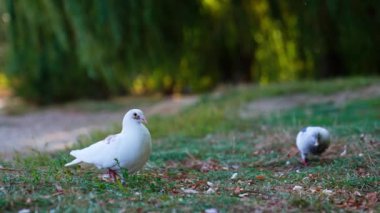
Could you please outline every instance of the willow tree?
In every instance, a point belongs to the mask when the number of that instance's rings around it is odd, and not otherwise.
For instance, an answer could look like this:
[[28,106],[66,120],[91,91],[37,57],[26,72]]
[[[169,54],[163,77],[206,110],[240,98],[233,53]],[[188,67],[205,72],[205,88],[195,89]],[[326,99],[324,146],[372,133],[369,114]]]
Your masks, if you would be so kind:
[[205,90],[220,82],[258,82],[262,83],[293,80],[303,78],[318,78],[349,75],[380,73],[379,46],[380,1],[363,0],[311,1],[238,0],[98,0],[89,1],[67,0],[7,0],[6,4],[10,19],[9,25],[10,61],[7,71],[16,93],[27,99],[42,103],[47,103],[85,97],[100,98],[132,92],[141,93],[156,91],[167,93]]
[[301,75],[316,78],[320,78],[355,75],[369,75],[380,74],[380,52],[376,50],[380,47],[380,8],[380,2],[369,0],[340,0],[336,1],[323,0],[319,1],[304,1],[303,3],[293,4],[289,11],[293,14],[297,14],[297,28],[300,34],[298,41],[299,52],[304,61],[309,61],[312,67],[311,72],[305,73]]
[[[199,14],[199,6],[197,1],[180,1],[175,4],[171,1],[138,0],[118,1],[97,0],[93,1],[61,0],[42,0],[38,1],[18,0],[14,1],[8,0],[7,5],[11,20],[10,29],[11,57],[10,67],[8,71],[16,92],[20,95],[28,99],[43,103],[65,100],[82,97],[104,97],[114,94],[122,94],[132,90],[151,89],[170,90],[174,87],[178,68],[184,51],[184,31],[196,24]],[[141,80],[144,87],[139,87]]]

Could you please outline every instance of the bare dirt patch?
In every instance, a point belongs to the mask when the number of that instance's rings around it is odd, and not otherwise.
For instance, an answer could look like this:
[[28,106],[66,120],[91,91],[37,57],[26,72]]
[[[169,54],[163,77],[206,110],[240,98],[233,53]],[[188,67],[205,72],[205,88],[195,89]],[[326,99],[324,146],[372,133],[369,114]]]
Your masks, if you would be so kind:
[[330,103],[337,106],[342,106],[348,102],[352,100],[361,99],[367,99],[372,97],[376,97],[380,96],[380,85],[373,85],[366,87],[352,91],[347,90],[329,95],[323,95],[301,94],[294,94],[252,101],[243,106],[240,111],[240,118],[251,118],[267,114],[274,112],[279,112],[287,110],[292,108],[315,104]]
[[[71,145],[76,142],[79,136],[88,134],[92,131],[97,130],[105,130],[113,128],[115,124],[119,123],[124,115],[125,111],[120,109],[113,111],[106,110],[96,111],[88,111],[74,107],[64,108],[58,107],[35,111],[20,115],[14,115],[0,114],[0,155],[6,158],[10,158],[15,151],[24,152],[33,149],[41,151],[52,151],[62,149]],[[163,116],[177,113],[182,109],[197,102],[197,96],[183,96],[179,97],[173,97],[164,99],[150,106],[141,107],[147,116],[159,114]],[[128,109],[127,105],[125,108]]]

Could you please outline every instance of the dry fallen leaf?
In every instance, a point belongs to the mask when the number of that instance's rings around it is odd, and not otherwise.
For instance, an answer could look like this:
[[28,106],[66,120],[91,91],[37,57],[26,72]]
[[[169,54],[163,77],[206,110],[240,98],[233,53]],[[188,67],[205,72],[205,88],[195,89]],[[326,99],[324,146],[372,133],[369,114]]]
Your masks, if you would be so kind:
[[215,190],[214,189],[210,187],[205,193],[208,194],[214,194],[215,192]]
[[287,153],[287,157],[290,158],[294,157],[297,153],[298,155],[299,150],[295,147],[291,147],[289,152]]
[[250,194],[248,193],[245,193],[237,195],[242,198],[245,197],[246,197]]
[[236,195],[240,194],[243,190],[238,186],[234,189],[233,193]]
[[238,165],[232,165],[231,168],[235,170],[239,169],[241,167]]
[[30,213],[31,212],[30,209],[22,209],[17,212],[19,213]]
[[108,182],[112,182],[114,181],[110,178],[109,174],[99,174],[98,177],[100,179],[103,181]]
[[230,179],[233,180],[237,178],[238,173],[233,173],[233,174]]
[[293,187],[293,191],[301,191],[304,189],[302,188],[304,187],[300,186],[297,185]]
[[353,207],[358,208],[361,206],[362,206],[363,202],[363,199],[357,199],[354,197],[350,197],[346,200],[346,204],[345,205],[349,207]]
[[63,193],[64,191],[62,187],[58,184],[55,184],[56,191],[60,193]]
[[[190,188],[198,190],[200,189],[203,190],[209,187],[207,187],[207,182],[203,180],[200,180],[198,181],[193,184],[192,184]],[[192,182],[191,180],[190,182]]]
[[263,175],[257,175],[256,178],[258,180],[265,180],[265,176]]
[[107,203],[112,204],[116,203],[116,200],[112,199],[109,199]]
[[368,202],[368,206],[370,207],[374,207],[379,200],[378,197],[377,192],[370,192],[372,193],[368,193],[365,197],[366,198]]
[[[202,161],[197,159],[193,157],[189,158],[190,159],[185,160],[183,164],[186,166],[184,167],[195,169],[201,172],[205,172],[221,170],[222,168],[222,167],[217,160],[210,159],[206,161]],[[177,164],[174,165],[177,166]]]
[[333,191],[331,190],[325,189],[321,192],[324,194],[328,195],[332,195],[333,193]]
[[31,198],[27,198],[26,200],[26,204],[31,204],[32,203],[32,199]]
[[186,194],[198,194],[198,191],[190,188],[188,189],[182,189],[184,188],[180,189]]
[[279,172],[274,175],[277,177],[283,177],[285,174],[283,172]]
[[308,174],[308,177],[311,179],[315,179],[317,176],[318,175],[312,174]]
[[367,175],[367,171],[363,168],[357,168],[356,171],[359,176],[366,176]]
[[[127,212],[127,209],[123,208],[119,210],[118,213],[123,213]],[[142,212],[142,208],[139,208],[135,211],[139,213]]]
[[347,153],[347,145],[344,145],[344,149],[342,153],[341,152],[340,156],[345,156]]
[[218,213],[218,210],[214,208],[209,208],[211,209],[207,209],[206,208],[205,213]]

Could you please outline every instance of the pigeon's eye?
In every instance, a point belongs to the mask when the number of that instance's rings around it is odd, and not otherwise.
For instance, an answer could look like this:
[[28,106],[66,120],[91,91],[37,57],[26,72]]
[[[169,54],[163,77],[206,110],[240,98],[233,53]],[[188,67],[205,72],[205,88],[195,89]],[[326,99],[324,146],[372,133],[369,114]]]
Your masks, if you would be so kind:
[[136,117],[137,115],[137,113],[133,113],[133,116]]

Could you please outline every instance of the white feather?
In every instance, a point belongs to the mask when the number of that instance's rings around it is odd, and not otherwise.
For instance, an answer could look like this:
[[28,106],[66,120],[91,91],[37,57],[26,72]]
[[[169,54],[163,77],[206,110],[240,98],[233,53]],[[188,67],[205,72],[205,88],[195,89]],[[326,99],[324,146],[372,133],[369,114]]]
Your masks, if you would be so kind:
[[[119,134],[109,136],[103,140],[93,144],[83,149],[70,151],[70,154],[76,158],[71,162],[66,164],[65,166],[71,166],[82,162],[92,164],[101,169],[107,168],[108,169],[119,170],[120,167],[128,169],[128,172],[133,173],[141,169],[148,160],[151,152],[151,136],[149,130],[140,122],[146,120],[141,110],[134,109],[127,112],[123,119],[122,130]],[[135,119],[137,114],[137,116],[140,120]]]
[[82,162],[80,161],[82,160],[76,159],[75,159],[69,163],[65,164],[66,167],[69,166],[75,165]]

